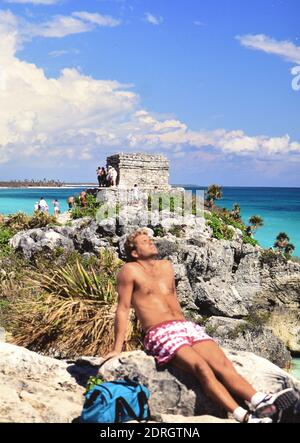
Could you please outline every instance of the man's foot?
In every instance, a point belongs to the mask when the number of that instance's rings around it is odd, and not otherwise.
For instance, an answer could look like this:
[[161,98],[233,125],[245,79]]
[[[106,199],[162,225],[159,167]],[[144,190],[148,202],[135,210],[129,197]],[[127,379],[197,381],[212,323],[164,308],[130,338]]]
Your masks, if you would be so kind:
[[287,409],[294,404],[297,399],[294,393],[292,388],[288,388],[274,394],[270,394],[266,395],[264,399],[255,407],[254,412],[257,417],[271,417],[277,413],[279,413],[284,410]]
[[273,422],[271,418],[269,417],[259,417],[255,415],[257,414],[248,412],[245,416],[243,423],[271,423]]

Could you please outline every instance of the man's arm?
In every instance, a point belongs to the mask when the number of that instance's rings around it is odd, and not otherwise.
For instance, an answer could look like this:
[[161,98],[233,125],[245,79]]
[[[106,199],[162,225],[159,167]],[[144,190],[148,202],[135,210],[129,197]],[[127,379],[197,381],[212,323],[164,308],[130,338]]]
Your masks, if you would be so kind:
[[122,352],[123,345],[125,338],[127,326],[128,319],[130,311],[132,294],[134,286],[134,281],[131,266],[124,265],[119,272],[117,278],[118,304],[115,317],[114,330],[115,337],[114,348],[112,352],[105,356],[105,358],[109,358],[113,356]]

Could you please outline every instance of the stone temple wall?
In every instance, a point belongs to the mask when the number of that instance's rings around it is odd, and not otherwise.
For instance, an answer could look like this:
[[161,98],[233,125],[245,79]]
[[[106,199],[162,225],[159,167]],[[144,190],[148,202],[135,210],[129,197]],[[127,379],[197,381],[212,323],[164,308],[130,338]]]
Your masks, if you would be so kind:
[[168,182],[169,178],[169,162],[167,158],[162,155],[138,153],[120,153],[122,154],[117,154],[107,157],[107,168],[110,164],[118,171],[117,184],[119,188],[132,188],[136,183],[140,189],[150,189],[155,187],[156,185],[159,190],[166,190],[171,187]]

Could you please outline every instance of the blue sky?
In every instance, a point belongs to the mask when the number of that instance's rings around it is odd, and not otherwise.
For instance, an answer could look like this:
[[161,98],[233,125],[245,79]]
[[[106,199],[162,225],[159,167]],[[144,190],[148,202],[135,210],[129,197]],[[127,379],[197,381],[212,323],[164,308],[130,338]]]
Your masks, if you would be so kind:
[[300,108],[300,79],[290,71],[300,65],[300,4],[298,0],[132,0],[90,0],[86,1],[58,0],[0,0],[0,174],[2,179],[51,177],[69,181],[95,180],[95,166],[104,164],[106,156],[116,152],[155,152],[165,154],[170,161],[170,182],[175,183],[191,183],[206,185],[214,182],[226,186],[299,186],[300,142],[299,112]]

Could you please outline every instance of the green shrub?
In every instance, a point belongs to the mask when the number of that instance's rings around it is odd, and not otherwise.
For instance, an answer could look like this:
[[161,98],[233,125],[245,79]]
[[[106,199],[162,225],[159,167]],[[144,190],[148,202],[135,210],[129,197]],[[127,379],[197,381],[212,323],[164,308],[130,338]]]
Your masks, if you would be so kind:
[[10,229],[6,228],[0,227],[0,255],[1,257],[9,255],[11,251],[11,248],[9,244],[9,241],[13,235],[13,233]]
[[18,212],[18,213],[11,215],[1,223],[1,226],[11,231],[13,235],[20,231],[37,228],[41,228],[46,226],[50,224],[57,225],[57,221],[55,217],[46,213],[39,212],[35,212],[34,215],[30,216],[22,212]]
[[219,239],[232,240],[233,236],[234,233],[232,229],[230,228],[215,214],[214,213],[208,214],[205,213],[205,217],[207,221],[207,225],[211,227],[213,231],[213,237]]
[[157,225],[153,227],[152,227],[154,234],[155,237],[163,237],[165,235],[165,231],[163,227],[161,226],[163,225]]
[[251,237],[245,234],[243,234],[242,241],[243,239],[243,243],[253,245],[251,246],[255,246],[258,245],[258,241]]
[[97,202],[96,196],[95,196],[91,194],[87,194],[86,199],[86,205],[85,207],[81,206],[80,201],[78,196],[75,197],[75,201],[76,205],[71,211],[71,217],[72,219],[76,219],[86,217],[90,217],[94,219],[96,219],[97,210],[98,211],[102,204],[103,203]]

